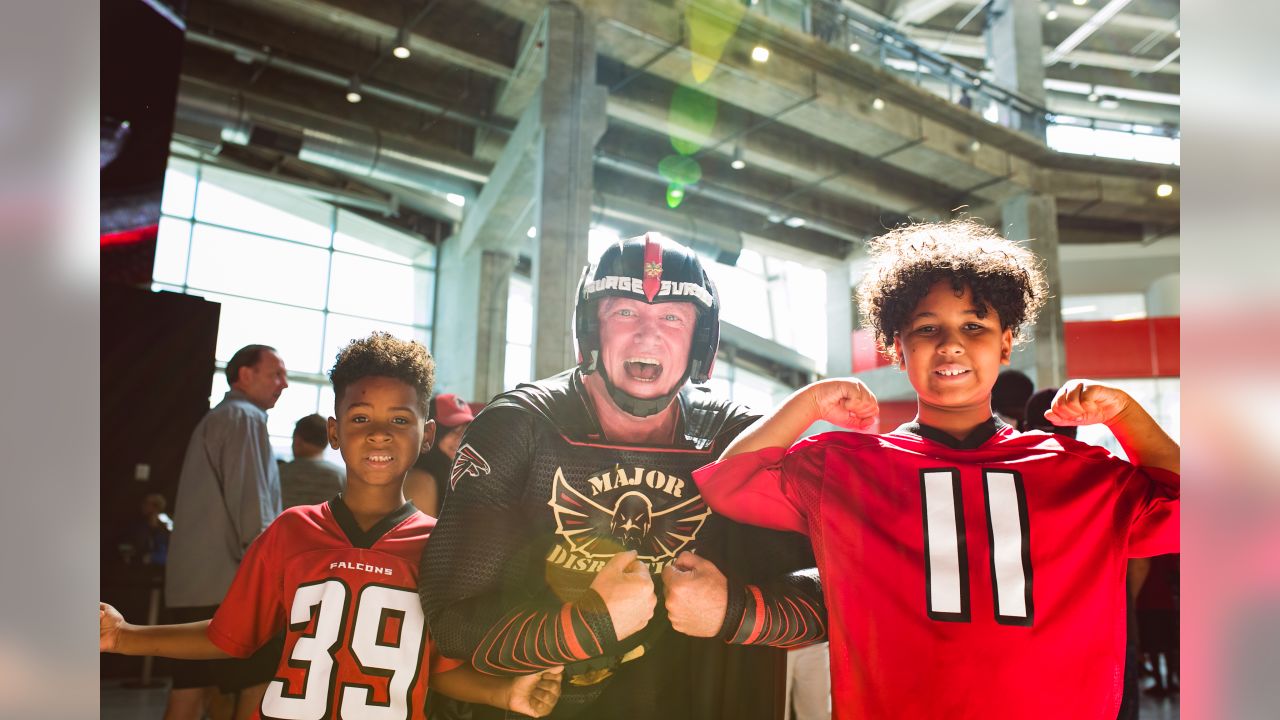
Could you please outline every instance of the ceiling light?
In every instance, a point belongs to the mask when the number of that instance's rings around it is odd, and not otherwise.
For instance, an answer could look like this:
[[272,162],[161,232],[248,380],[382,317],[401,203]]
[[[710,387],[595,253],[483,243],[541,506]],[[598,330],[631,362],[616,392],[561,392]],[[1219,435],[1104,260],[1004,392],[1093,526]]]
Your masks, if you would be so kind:
[[885,109],[885,101],[879,97],[875,97],[871,103],[871,109],[878,111]]
[[1088,0],[1073,0],[1073,4],[1077,6],[1084,6],[1084,5],[1088,4]]
[[769,49],[761,45],[757,45],[752,49],[751,54],[752,61],[753,60],[760,63],[768,62],[770,55]]
[[684,190],[678,187],[674,187],[669,190],[668,194],[670,197],[678,199],[683,198],[684,194]]
[[1114,110],[1119,108],[1119,103],[1116,97],[1109,95],[1103,95],[1098,101],[1099,108],[1107,110]]
[[1095,89],[1091,89],[1086,99],[1090,102],[1099,102],[1100,96]]
[[792,216],[786,218],[783,222],[784,225],[790,228],[802,228],[807,222],[805,218],[797,216]]
[[850,52],[857,53],[861,51],[861,46],[858,42],[854,41],[849,44],[848,48]]
[[1159,197],[1169,197],[1173,192],[1173,188],[1171,184],[1165,183],[1158,184],[1156,191],[1156,195]]
[[466,202],[466,198],[462,195],[454,193],[446,193],[446,200],[450,203],[456,206],[461,207],[465,206]]
[[1049,21],[1053,21],[1058,20],[1059,14],[1056,8],[1051,8],[1045,15],[1045,19]]
[[346,99],[349,103],[358,103],[362,100],[360,79],[356,76],[352,76],[347,86]]
[[743,158],[742,149],[740,145],[735,147],[730,165],[733,170],[741,170],[745,168],[746,164]]
[[537,233],[535,226],[530,226],[527,231],[526,236],[531,239],[535,238]]
[[409,46],[407,28],[400,28],[397,32],[392,50],[393,56],[399,59],[406,59],[410,57],[411,53]]
[[972,153],[976,153],[980,150],[982,146],[980,141],[974,138],[967,146],[968,151]]

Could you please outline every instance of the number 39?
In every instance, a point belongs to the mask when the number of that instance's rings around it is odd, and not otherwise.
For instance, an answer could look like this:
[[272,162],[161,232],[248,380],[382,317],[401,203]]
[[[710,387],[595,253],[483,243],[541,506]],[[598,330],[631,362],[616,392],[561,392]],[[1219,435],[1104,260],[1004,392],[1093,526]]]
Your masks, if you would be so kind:
[[[402,720],[408,717],[412,685],[421,661],[424,622],[417,594],[400,588],[368,585],[359,592],[354,624],[347,637],[351,656],[363,671],[372,675],[389,676],[389,704],[372,702],[372,686],[344,683],[340,693],[341,711],[338,716],[377,720]],[[288,683],[278,678],[271,682],[263,698],[261,709],[264,720],[319,720],[333,716],[331,705],[335,699],[334,657],[343,642],[350,591],[340,580],[329,579],[318,583],[300,586],[294,597],[289,620],[291,630],[302,630],[315,618],[314,633],[298,638],[290,657],[290,666],[306,668],[306,678],[300,693],[288,693]],[[397,646],[381,642],[386,620],[390,615],[400,618],[400,641]]]
[[[957,467],[921,470],[920,476],[924,526],[927,608],[930,619],[951,622],[970,622],[970,586],[960,474]],[[983,469],[983,480],[995,622],[1006,625],[1032,626],[1034,616],[1027,508],[1025,490],[1020,474],[1011,471]]]

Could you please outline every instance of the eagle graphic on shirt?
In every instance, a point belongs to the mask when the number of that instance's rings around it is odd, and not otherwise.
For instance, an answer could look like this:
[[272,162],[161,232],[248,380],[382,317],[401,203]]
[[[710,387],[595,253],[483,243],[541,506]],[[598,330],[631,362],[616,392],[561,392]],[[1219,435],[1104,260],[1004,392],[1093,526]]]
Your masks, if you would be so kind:
[[621,551],[636,550],[638,560],[651,563],[669,561],[694,538],[712,511],[698,494],[672,506],[655,511],[652,498],[639,490],[630,490],[616,497],[611,507],[591,499],[568,483],[561,469],[556,469],[552,485],[552,496],[548,504],[552,508],[556,523],[556,533],[565,539],[573,553],[592,559],[606,559]]

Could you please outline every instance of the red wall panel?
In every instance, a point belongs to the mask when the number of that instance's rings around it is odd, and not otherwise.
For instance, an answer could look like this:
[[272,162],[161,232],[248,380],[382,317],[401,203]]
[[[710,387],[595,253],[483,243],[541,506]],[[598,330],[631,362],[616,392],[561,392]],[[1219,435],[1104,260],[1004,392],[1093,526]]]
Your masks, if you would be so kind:
[[1180,371],[1179,342],[1179,317],[1162,317],[1119,321],[1081,321],[1064,323],[1067,375],[1072,378],[1127,378],[1177,376]]

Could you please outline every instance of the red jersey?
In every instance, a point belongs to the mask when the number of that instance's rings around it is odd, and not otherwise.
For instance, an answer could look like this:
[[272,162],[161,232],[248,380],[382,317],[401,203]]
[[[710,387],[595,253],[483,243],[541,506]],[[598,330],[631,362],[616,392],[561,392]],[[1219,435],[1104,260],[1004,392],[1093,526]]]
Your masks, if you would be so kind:
[[1178,551],[1179,479],[1175,474],[1132,466],[1102,450],[1061,436],[1018,432],[991,422],[967,443],[946,442],[935,430],[919,428],[931,440],[903,429],[882,436],[830,432],[800,442],[789,449],[772,448],[736,456],[696,471],[695,480],[711,508],[738,521],[809,534],[816,556],[828,608],[835,718],[1093,718],[1114,720],[1121,701],[1126,631],[1126,559]]
[[429,673],[447,671],[461,664],[435,656],[417,594],[418,561],[435,521],[407,503],[367,531],[362,531],[340,497],[321,505],[290,507],[253,542],[207,632],[212,643],[233,656],[247,657],[281,631],[286,633],[282,658],[255,717],[318,720],[322,718],[387,719],[424,718]]

